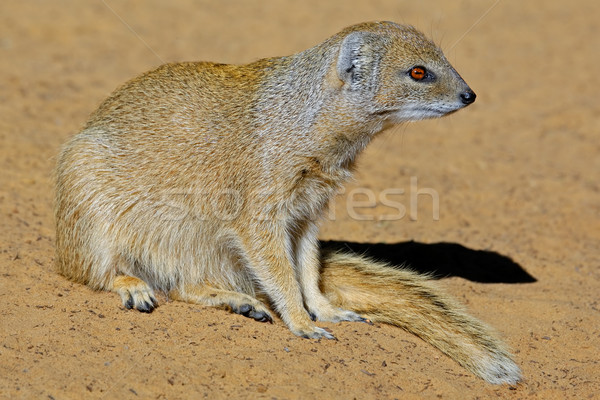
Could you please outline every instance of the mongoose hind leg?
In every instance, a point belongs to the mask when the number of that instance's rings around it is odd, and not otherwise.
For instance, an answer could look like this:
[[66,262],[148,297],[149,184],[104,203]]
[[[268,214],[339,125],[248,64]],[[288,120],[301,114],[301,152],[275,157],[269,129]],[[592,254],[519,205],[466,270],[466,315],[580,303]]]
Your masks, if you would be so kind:
[[169,293],[169,297],[173,299],[190,303],[219,307],[224,306],[230,308],[233,312],[255,320],[261,322],[272,322],[272,317],[267,307],[260,301],[249,295],[229,290],[219,289],[211,287],[207,285],[185,285],[183,289],[174,289]]
[[146,282],[138,278],[126,275],[119,275],[114,278],[111,289],[119,294],[125,307],[129,309],[134,308],[142,312],[152,312],[158,305],[158,304],[153,291]]

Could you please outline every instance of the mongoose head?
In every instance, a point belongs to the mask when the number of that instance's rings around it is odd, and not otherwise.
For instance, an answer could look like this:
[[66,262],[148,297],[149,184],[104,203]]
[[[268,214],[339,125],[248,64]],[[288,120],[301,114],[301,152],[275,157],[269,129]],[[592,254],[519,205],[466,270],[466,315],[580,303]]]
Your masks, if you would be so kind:
[[[474,102],[476,95],[446,59],[441,50],[421,33],[412,27],[399,25],[389,22],[377,22],[355,25],[342,32],[343,37],[337,62],[337,70],[338,76],[344,84],[343,89],[352,104],[368,104],[368,113],[383,116],[386,121],[392,123],[438,117],[454,112]],[[370,100],[365,103],[365,96]]]

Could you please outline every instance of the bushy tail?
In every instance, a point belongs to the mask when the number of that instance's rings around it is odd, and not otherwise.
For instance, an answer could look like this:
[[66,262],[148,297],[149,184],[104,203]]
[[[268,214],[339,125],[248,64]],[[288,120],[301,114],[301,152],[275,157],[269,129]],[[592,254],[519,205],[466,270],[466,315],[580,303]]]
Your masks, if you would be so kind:
[[489,382],[496,384],[514,384],[521,379],[521,372],[502,342],[496,337],[491,329],[481,322],[463,311],[462,307],[446,295],[427,277],[404,268],[394,267],[362,257],[331,252],[324,254],[321,289],[331,302],[341,308],[354,311],[374,322],[386,323],[400,327],[414,334],[437,348],[471,372]]

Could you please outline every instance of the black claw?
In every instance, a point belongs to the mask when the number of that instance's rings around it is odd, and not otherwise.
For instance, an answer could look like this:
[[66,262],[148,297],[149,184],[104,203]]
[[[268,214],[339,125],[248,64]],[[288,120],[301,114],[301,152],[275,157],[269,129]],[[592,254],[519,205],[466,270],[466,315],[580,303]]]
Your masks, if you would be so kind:
[[132,309],[134,305],[134,302],[132,297],[129,297],[125,304],[124,304],[127,309]]
[[147,313],[151,313],[152,312],[154,308],[151,303],[145,302],[144,300],[144,302],[140,304],[136,307],[138,311]]
[[250,313],[254,311],[254,307],[253,307],[249,304],[243,304],[236,310],[235,308],[234,311],[235,312],[244,316],[249,317],[250,317]]
[[152,297],[151,296],[152,307],[154,308],[158,307],[159,304],[156,298]]
[[309,316],[312,321],[317,321],[317,317],[316,314],[315,314],[311,312],[309,312]]
[[272,319],[270,315],[266,312],[262,311],[256,311],[255,307],[250,304],[244,304],[238,307],[232,307],[233,312],[255,320],[261,322],[268,322],[272,323]]
[[270,316],[266,313],[262,311],[258,311],[260,312],[255,312],[251,313],[251,317],[255,320],[259,322],[268,322],[272,323],[272,320]]

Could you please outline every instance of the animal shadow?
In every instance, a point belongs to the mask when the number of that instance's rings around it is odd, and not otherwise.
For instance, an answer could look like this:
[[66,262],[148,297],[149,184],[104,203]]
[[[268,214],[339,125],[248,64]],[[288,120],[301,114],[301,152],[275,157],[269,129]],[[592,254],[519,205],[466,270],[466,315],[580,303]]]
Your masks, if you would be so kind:
[[436,279],[455,276],[475,282],[486,283],[530,283],[538,281],[518,264],[508,257],[492,251],[470,249],[459,244],[442,242],[438,243],[428,244],[411,241],[390,244],[382,243],[363,243],[340,241],[321,241],[321,248],[343,252],[350,252],[397,266],[404,265],[418,272],[428,274]]

